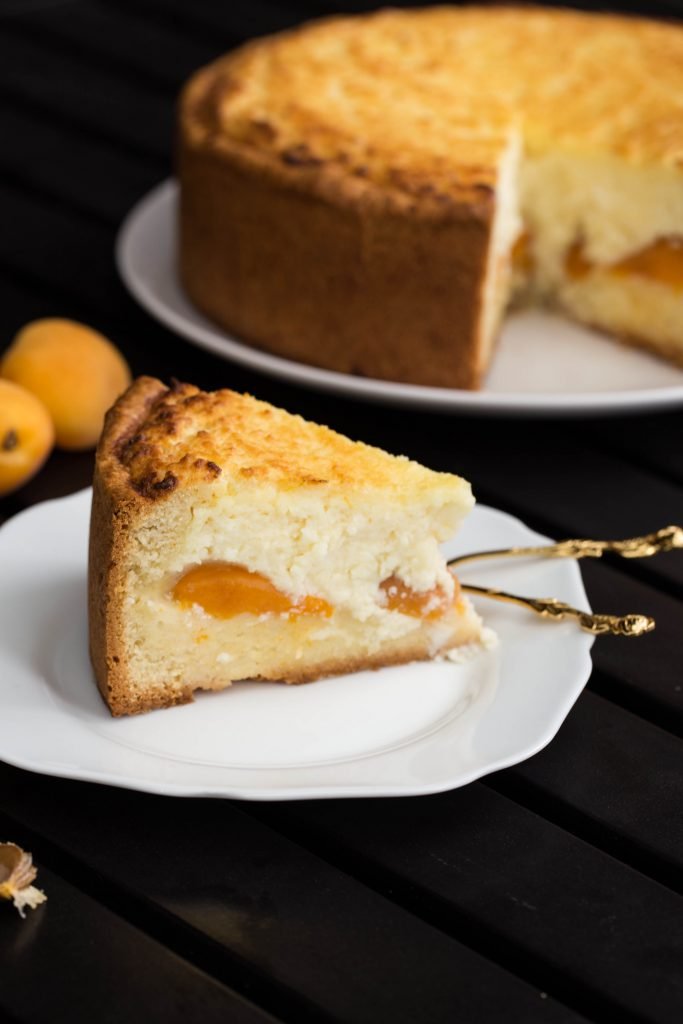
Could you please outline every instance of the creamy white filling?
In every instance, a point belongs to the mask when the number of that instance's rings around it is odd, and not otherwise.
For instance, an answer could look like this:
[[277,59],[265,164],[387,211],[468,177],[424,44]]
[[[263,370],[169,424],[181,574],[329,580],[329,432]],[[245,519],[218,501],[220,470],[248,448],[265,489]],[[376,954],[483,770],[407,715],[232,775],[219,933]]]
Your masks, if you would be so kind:
[[594,157],[560,151],[525,155],[521,165],[520,184],[522,213],[525,225],[532,238],[534,261],[534,288],[542,296],[554,292],[566,276],[565,265],[567,251],[574,242],[581,241],[584,257],[592,263],[609,265],[643,249],[659,238],[683,235],[683,177],[679,168],[640,166],[612,156]]
[[130,568],[128,590],[139,599],[155,601],[167,596],[175,580],[190,566],[215,561],[237,564],[267,577],[277,589],[295,599],[307,596],[320,596],[337,609],[347,609],[357,620],[398,615],[380,607],[385,598],[379,588],[383,581],[396,574],[412,589],[424,592],[440,587],[448,597],[454,593],[454,584],[439,548],[439,542],[454,532],[465,509],[455,504],[438,509],[438,516],[430,517],[428,508],[397,508],[389,501],[360,503],[351,511],[343,496],[294,493],[263,486],[231,494],[206,493],[175,507],[175,520],[152,517],[136,538],[140,556]]

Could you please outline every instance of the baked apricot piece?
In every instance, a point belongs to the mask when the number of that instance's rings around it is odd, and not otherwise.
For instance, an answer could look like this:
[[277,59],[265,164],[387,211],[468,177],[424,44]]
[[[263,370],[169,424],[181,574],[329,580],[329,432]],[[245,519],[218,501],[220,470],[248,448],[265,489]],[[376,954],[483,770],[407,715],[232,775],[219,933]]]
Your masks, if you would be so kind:
[[54,441],[54,428],[48,411],[38,398],[22,387],[9,381],[0,379],[0,494],[5,494],[19,487],[34,475],[44,462],[52,449]]
[[97,443],[102,427],[105,412],[128,386],[131,379],[129,367],[118,349],[101,334],[85,325],[66,319],[51,318],[34,321],[19,331],[0,364],[0,374],[29,390],[44,403],[54,423],[56,442],[59,447],[74,450],[91,448]]
[[220,561],[200,564],[185,571],[175,584],[172,591],[173,598],[186,608],[197,605],[210,615],[222,619],[228,619],[241,614],[259,615],[288,613],[291,618],[304,614],[316,614],[328,617],[332,614],[332,606],[322,598],[308,595],[295,602],[276,588],[268,578],[259,573],[251,571],[242,566]]

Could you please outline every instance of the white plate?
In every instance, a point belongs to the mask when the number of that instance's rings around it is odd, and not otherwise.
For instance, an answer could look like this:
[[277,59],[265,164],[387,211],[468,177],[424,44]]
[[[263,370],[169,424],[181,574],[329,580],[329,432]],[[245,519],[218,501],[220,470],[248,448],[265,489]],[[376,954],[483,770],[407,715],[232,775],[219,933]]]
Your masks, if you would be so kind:
[[[448,790],[530,756],[550,741],[582,689],[590,673],[592,638],[570,623],[547,623],[515,607],[483,601],[478,608],[501,639],[498,647],[464,663],[420,663],[345,676],[299,687],[243,682],[224,692],[200,695],[194,704],[113,720],[98,693],[88,659],[85,582],[90,490],[71,496],[32,507],[5,524],[0,531],[0,757],[11,764],[38,772],[170,795],[228,797],[259,800],[355,796],[415,795]],[[467,568],[467,580],[540,596],[553,594],[585,609],[589,608],[577,564],[563,561],[530,560]],[[445,545],[448,555],[485,548],[537,543],[544,540],[517,520],[494,509],[478,506],[454,542]]]
[[[271,355],[229,336],[195,309],[180,287],[175,269],[177,185],[171,180],[159,185],[134,207],[122,226],[117,242],[116,253],[119,272],[132,294],[154,317],[199,346],[255,370],[308,387],[390,404],[483,415],[535,414],[570,415],[608,413],[665,408],[683,403],[683,371],[643,352],[623,346],[598,333],[540,311],[527,311],[510,316],[504,325],[494,363],[483,390],[476,392],[405,384],[362,378],[330,371]],[[227,372],[223,384],[230,384]]]

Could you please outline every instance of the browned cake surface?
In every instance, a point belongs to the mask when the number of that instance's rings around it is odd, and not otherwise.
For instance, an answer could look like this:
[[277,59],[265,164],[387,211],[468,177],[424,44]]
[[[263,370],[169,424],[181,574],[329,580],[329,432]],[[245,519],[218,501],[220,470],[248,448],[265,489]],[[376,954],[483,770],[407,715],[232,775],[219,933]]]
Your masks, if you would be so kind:
[[438,8],[407,11],[385,11],[363,18],[335,18],[254,43],[214,63],[197,76],[188,89],[185,126],[199,143],[218,149],[228,140],[279,159],[286,166],[339,165],[346,173],[421,197],[454,195],[491,181],[490,166],[511,123],[520,123],[528,145],[608,150],[634,161],[679,164],[683,159],[683,127],[680,97],[683,92],[683,30],[678,26],[613,15],[592,15],[566,10],[482,7]]
[[416,489],[436,486],[464,487],[463,481],[451,474],[437,474],[402,456],[393,456],[247,395],[226,389],[204,393],[191,384],[177,383],[170,388],[151,378],[140,378],[110,415],[102,445],[123,468],[133,489],[144,498],[156,498],[176,488],[210,480],[224,473],[239,479],[259,479],[289,490],[325,484],[351,492],[366,488],[396,492],[394,500],[401,501],[401,494],[409,486],[414,497]]

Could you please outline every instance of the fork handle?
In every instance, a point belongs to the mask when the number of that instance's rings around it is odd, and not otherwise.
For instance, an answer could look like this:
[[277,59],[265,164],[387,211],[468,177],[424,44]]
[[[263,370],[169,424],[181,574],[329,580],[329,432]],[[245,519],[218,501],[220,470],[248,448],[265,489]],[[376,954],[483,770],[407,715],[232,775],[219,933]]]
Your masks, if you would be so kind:
[[534,547],[517,547],[477,552],[458,556],[447,563],[451,567],[477,560],[523,556],[536,556],[548,558],[571,558],[578,559],[586,557],[599,558],[606,551],[614,553],[626,558],[650,557],[658,553],[683,548],[683,528],[675,524],[645,535],[621,540],[566,539],[553,544]]
[[655,620],[647,616],[638,614],[630,614],[623,616],[589,613],[573,607],[557,598],[531,598],[513,594],[493,588],[489,588],[461,583],[462,591],[503,602],[516,604],[532,611],[542,617],[560,621],[567,617],[574,617],[583,631],[596,635],[640,636],[655,629]]

